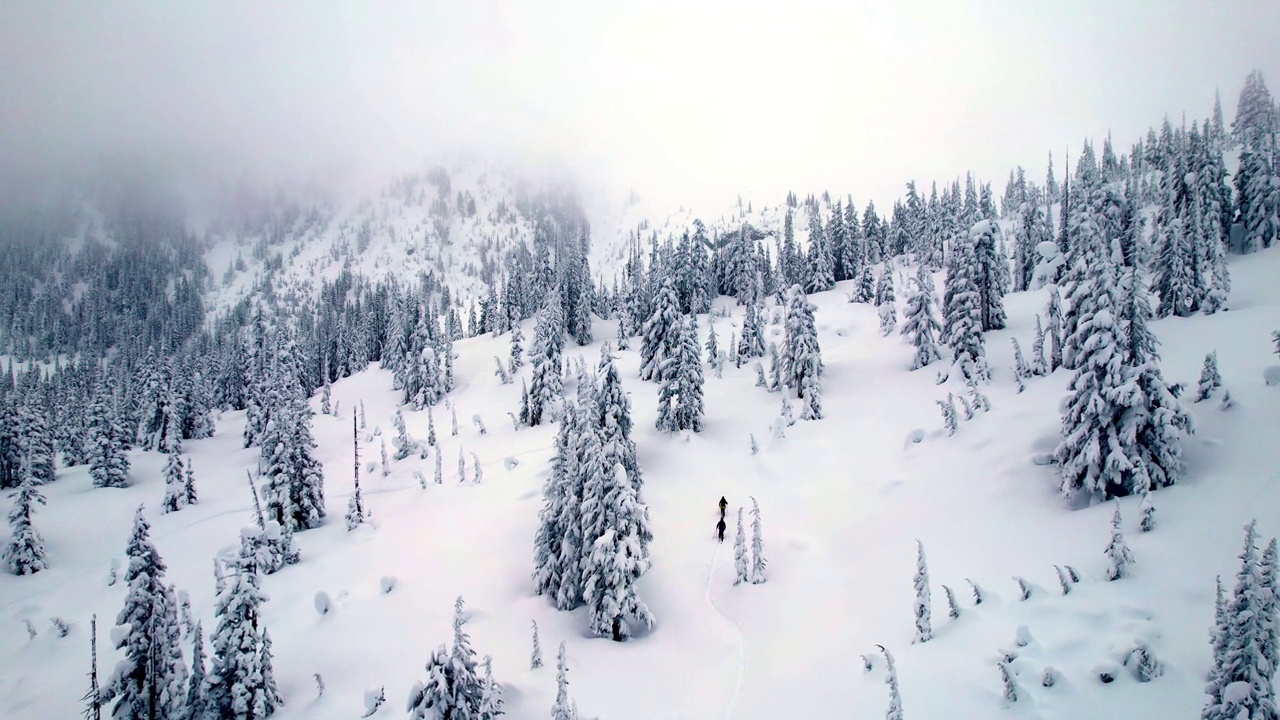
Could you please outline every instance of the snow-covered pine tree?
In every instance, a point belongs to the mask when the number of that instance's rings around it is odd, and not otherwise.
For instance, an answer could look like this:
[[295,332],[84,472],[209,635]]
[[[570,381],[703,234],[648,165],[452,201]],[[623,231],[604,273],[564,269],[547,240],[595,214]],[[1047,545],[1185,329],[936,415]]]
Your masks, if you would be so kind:
[[207,710],[206,691],[206,669],[207,657],[204,649],[202,625],[197,620],[192,633],[191,669],[186,696],[187,720],[201,720],[206,717]]
[[10,536],[0,555],[0,559],[8,571],[16,575],[27,575],[36,573],[48,567],[47,555],[42,537],[32,524],[32,517],[35,506],[45,504],[46,500],[37,488],[29,472],[13,495],[14,502],[7,515],[10,531]]
[[459,448],[458,459],[458,467],[457,478],[459,483],[465,482],[466,478],[465,453],[464,449],[460,444]]
[[476,654],[464,629],[466,622],[463,599],[460,595],[456,600],[453,622],[453,645],[451,649],[449,665],[451,672],[449,677],[451,692],[459,717],[473,717],[482,720],[479,710],[482,701],[483,689],[480,677],[478,676]]
[[714,320],[710,320],[708,337],[705,345],[706,355],[706,364],[715,373],[717,377],[721,377],[721,373],[723,365],[723,359],[719,347]]
[[166,513],[178,511],[185,505],[185,485],[182,460],[177,451],[172,450],[167,453],[164,480],[164,494],[161,505],[161,512]]
[[103,702],[115,701],[112,718],[123,719],[164,718],[175,720],[185,717],[185,687],[187,674],[178,643],[181,633],[177,618],[176,603],[169,589],[163,583],[166,566],[149,538],[150,526],[145,517],[143,507],[138,507],[126,553],[130,560],[125,576],[128,590],[123,608],[117,617],[116,647],[125,654],[101,690]]
[[663,364],[676,357],[681,351],[680,343],[682,339],[676,331],[676,326],[681,322],[678,302],[670,276],[664,278],[655,298],[653,312],[644,325],[643,336],[640,352],[640,379],[645,380],[661,380]]
[[451,692],[450,679],[451,667],[445,645],[441,644],[431,655],[426,663],[427,683],[415,682],[410,692],[407,705],[410,720],[438,720],[455,717],[471,717],[457,707]]
[[1197,393],[1195,397],[1195,402],[1200,402],[1209,398],[1222,384],[1222,379],[1217,366],[1216,351],[1208,353],[1205,357],[1203,368],[1199,379]]
[[206,701],[209,717],[243,720],[256,720],[270,716],[284,702],[274,689],[272,660],[265,640],[266,630],[262,623],[261,606],[268,598],[260,589],[261,578],[252,536],[243,533],[239,556],[226,563],[231,574],[224,573],[215,603],[216,627],[211,637],[212,661],[206,684]]
[[680,320],[672,330],[679,344],[673,351],[677,354],[665,360],[659,373],[661,385],[659,392],[659,411],[656,425],[658,429],[673,432],[684,430],[701,431],[703,414],[703,389],[704,381],[698,349],[696,326],[691,318]]
[[940,328],[935,312],[936,298],[932,279],[926,268],[922,266],[913,280],[914,287],[908,297],[901,332],[915,349],[911,370],[916,370],[942,358],[937,343],[937,334]]
[[1277,597],[1277,582],[1279,573],[1277,539],[1272,537],[1264,551],[1258,568],[1260,593],[1261,641],[1262,653],[1270,668],[1275,669],[1280,661],[1280,616],[1276,613],[1280,607],[1280,601]]
[[1264,587],[1257,562],[1256,521],[1252,521],[1245,528],[1246,533],[1244,547],[1240,556],[1241,564],[1232,598],[1225,608],[1225,631],[1226,641],[1222,654],[1222,662],[1206,688],[1209,697],[1201,717],[1205,720],[1234,720],[1238,718],[1273,718],[1277,717],[1273,681],[1275,669],[1267,658],[1267,625],[1275,621],[1274,615],[1269,618],[1264,616],[1270,588]]
[[648,570],[650,563],[645,548],[652,535],[648,525],[647,510],[639,501],[624,469],[620,464],[597,473],[586,480],[580,514],[583,536],[583,550],[590,548],[582,563],[583,599],[587,605],[592,630],[598,636],[610,636],[615,642],[631,637],[633,622],[652,628],[655,620],[636,590],[634,582]]
[[530,350],[533,373],[528,395],[528,425],[535,426],[554,418],[554,409],[562,394],[562,354],[564,339],[564,326],[559,293],[553,291],[546,299],[538,315],[538,319]]
[[917,570],[914,579],[915,596],[914,609],[916,632],[914,642],[924,643],[932,638],[931,621],[931,604],[929,580],[925,555],[922,543],[917,540],[918,554]]
[[535,669],[540,668],[543,664],[542,654],[541,650],[537,623],[535,619],[532,622],[532,646],[530,658],[530,669]]
[[552,720],[578,720],[576,705],[570,699],[568,693],[568,672],[566,650],[566,643],[562,641],[559,647],[557,658],[557,692],[556,699],[551,711]]
[[186,505],[198,504],[198,494],[196,489],[193,466],[194,464],[192,459],[188,458],[185,469],[183,488],[183,500]]
[[347,512],[345,516],[346,528],[350,532],[366,521],[366,514],[359,482],[360,472],[360,464],[359,441],[357,419],[353,414],[352,422],[353,436],[353,491],[350,497]]
[[982,333],[982,319],[983,311],[981,294],[972,279],[979,273],[973,245],[974,237],[967,242],[963,242],[953,249],[951,266],[946,277],[946,308],[943,323],[943,334],[954,355],[954,362],[960,369],[966,379],[975,378],[984,380],[989,378],[989,371],[986,366],[984,337]]
[[816,207],[810,210],[809,221],[809,246],[804,267],[804,291],[808,293],[820,292],[831,289],[835,283],[833,263],[819,214]]
[[129,448],[126,432],[120,423],[114,405],[114,385],[107,375],[98,384],[88,411],[88,460],[94,487],[127,487],[130,462],[127,452]]
[[1149,493],[1143,493],[1139,509],[1140,519],[1139,527],[1142,532],[1149,532],[1155,528],[1157,523],[1155,515],[1156,510],[1150,499]]
[[886,714],[886,720],[903,720],[903,708],[895,662],[890,652],[882,645],[877,645],[885,658],[887,671],[886,682],[889,688],[889,705]]
[[1113,310],[1112,289],[1113,283],[1109,264],[1102,263],[1098,280],[1091,284],[1095,293],[1081,302],[1078,312],[1079,356],[1062,420],[1062,440],[1055,452],[1062,492],[1068,499],[1083,493],[1092,498],[1104,500],[1129,493],[1125,490],[1131,463],[1127,452],[1132,443],[1122,437],[1120,425],[1127,407],[1118,403],[1128,398],[1119,395],[1118,390],[1131,380],[1123,365],[1120,329]]
[[1107,573],[1107,579],[1112,581],[1128,576],[1129,568],[1134,562],[1132,555],[1124,539],[1121,527],[1121,517],[1119,505],[1117,502],[1111,524],[1111,539],[1106,549],[1109,563]]
[[1063,367],[1063,355],[1064,351],[1063,344],[1063,313],[1060,294],[1057,287],[1050,287],[1049,300],[1046,311],[1047,323],[1045,331],[1049,338],[1050,346],[1047,368],[1047,372],[1051,373],[1059,367]]
[[436,485],[442,484],[443,480],[442,471],[442,462],[443,454],[438,451],[435,454],[435,461],[433,479]]
[[569,403],[565,407],[564,418],[556,436],[550,474],[543,488],[543,506],[539,513],[539,526],[534,538],[534,566],[532,575],[536,594],[549,596],[556,601],[564,587],[566,574],[574,570],[564,558],[580,559],[582,554],[580,546],[565,547],[567,539],[579,537],[577,530],[578,507],[581,501],[580,492],[574,489],[574,476],[577,472],[576,450],[578,426],[576,405]]
[[282,388],[279,393],[282,403],[274,409],[272,420],[261,439],[263,475],[266,479],[265,503],[268,517],[291,531],[302,530],[318,527],[326,516],[323,489],[324,481],[322,467],[313,455],[316,445],[310,430],[311,411],[296,387],[291,389]]
[[793,285],[788,292],[785,327],[785,336],[782,358],[784,384],[796,391],[799,397],[803,397],[807,388],[815,387],[823,369],[814,316],[815,307],[810,303],[798,285]]
[[1159,341],[1147,326],[1151,314],[1146,292],[1137,278],[1135,269],[1127,270],[1121,286],[1125,294],[1120,310],[1120,322],[1126,331],[1125,375],[1129,377],[1136,392],[1126,390],[1132,410],[1124,415],[1120,422],[1122,438],[1133,438],[1132,446],[1127,449],[1132,469],[1121,488],[1115,494],[1142,492],[1144,488],[1159,488],[1174,484],[1184,471],[1181,453],[1180,433],[1194,432],[1194,421],[1171,391],[1160,370],[1158,347]]
[[[765,352],[764,331],[762,316],[763,310],[763,299],[754,293],[748,300],[744,313],[742,331],[736,346],[737,350],[736,357],[740,363],[748,358],[763,356]],[[755,286],[759,286],[758,276]]]
[[380,438],[381,464],[381,474],[385,479],[390,473],[389,459],[386,446],[385,437]]
[[946,401],[940,400],[936,402],[940,409],[943,419],[945,428],[949,437],[954,435],[958,428],[958,417],[956,408],[954,402],[955,398],[953,393],[948,393]]
[[492,657],[487,654],[481,664],[484,669],[484,676],[481,680],[481,697],[477,715],[480,720],[493,720],[503,714],[502,685],[494,680],[492,672]]
[[412,442],[407,433],[407,427],[401,410],[397,408],[393,422],[397,432],[397,436],[394,442],[396,449],[394,456],[395,460],[402,460],[408,457],[412,449]]
[[734,585],[749,581],[749,560],[746,546],[743,522],[743,508],[739,507],[737,511],[737,524],[734,544],[735,556],[735,567],[736,573]]
[[631,437],[632,423],[630,415],[630,400],[628,394],[623,390],[620,376],[609,347],[606,342],[602,347],[597,373],[599,380],[594,406],[601,444],[603,449],[606,467],[620,462],[626,470],[638,495],[642,486],[642,477],[636,456],[636,446]]
[[752,518],[752,560],[750,572],[750,580],[752,584],[762,584],[767,581],[766,570],[767,564],[763,552],[763,541],[760,512],[758,504],[755,498],[751,496],[752,508],[751,512]]
[[524,337],[521,325],[518,321],[512,325],[510,343],[510,348],[508,362],[508,371],[513,375],[517,373],[524,363],[523,350]]
[[1006,326],[1006,316],[1003,305],[1003,294],[1008,291],[1009,271],[1007,260],[1000,251],[1003,242],[999,226],[994,220],[985,220],[974,225],[969,232],[970,240],[968,244],[973,248],[973,266],[969,276],[978,295],[978,307],[981,332],[1002,329]]

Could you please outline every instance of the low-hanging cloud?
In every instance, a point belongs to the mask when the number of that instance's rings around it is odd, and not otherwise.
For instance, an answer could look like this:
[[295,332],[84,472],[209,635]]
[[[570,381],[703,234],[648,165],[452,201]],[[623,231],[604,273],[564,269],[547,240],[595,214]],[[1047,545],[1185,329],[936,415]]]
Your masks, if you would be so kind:
[[629,186],[672,203],[720,203],[741,192],[776,201],[786,190],[852,192],[860,202],[893,198],[907,179],[952,178],[968,169],[997,182],[1019,162],[1040,181],[1047,151],[1078,150],[1082,138],[1114,132],[1120,151],[1168,112],[1175,122],[1204,118],[1219,87],[1229,119],[1243,76],[1256,66],[1280,83],[1280,4],[1208,3],[1185,0],[1127,3],[945,3],[523,2],[478,2],[282,3],[165,3],[5,2],[0,14],[0,160],[11,178],[47,171],[73,171],[118,158],[141,159],[161,172],[196,183],[247,175],[265,179],[370,177],[411,168],[430,154],[466,150],[538,163],[562,162],[591,182]]

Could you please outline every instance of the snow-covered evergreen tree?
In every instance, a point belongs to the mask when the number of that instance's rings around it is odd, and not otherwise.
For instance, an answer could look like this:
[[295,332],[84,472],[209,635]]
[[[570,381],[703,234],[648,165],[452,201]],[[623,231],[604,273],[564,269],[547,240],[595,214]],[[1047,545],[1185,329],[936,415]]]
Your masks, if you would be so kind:
[[799,397],[805,397],[805,391],[811,388],[816,391],[823,368],[814,317],[815,306],[810,303],[798,285],[793,285],[788,292],[785,331],[785,340],[782,353],[783,381],[786,386],[796,391]]
[[734,584],[737,585],[750,580],[749,569],[749,558],[747,552],[743,522],[743,508],[739,507],[737,513],[737,524],[734,544],[735,558],[735,568],[736,574]]
[[508,370],[513,376],[524,365],[523,348],[524,337],[520,323],[517,322],[512,325],[510,343],[510,348],[508,362]]
[[551,711],[552,720],[578,720],[576,705],[570,699],[568,693],[568,671],[565,641],[562,641],[559,647],[557,658],[557,692],[556,699]]
[[991,219],[975,224],[969,231],[969,244],[973,249],[973,267],[969,277],[978,295],[980,326],[982,332],[1005,328],[1006,316],[1003,305],[1003,296],[1009,289],[1009,273],[1008,262],[1001,250],[1003,243],[999,225]]
[[678,343],[671,356],[664,361],[657,378],[660,382],[657,428],[671,432],[690,430],[697,432],[702,431],[704,378],[700,361],[696,329],[692,319],[678,321],[671,331],[673,344]]
[[207,715],[206,686],[206,667],[207,659],[204,648],[202,625],[197,621],[192,632],[192,642],[191,669],[186,696],[186,720],[203,720]]
[[1129,568],[1134,562],[1132,555],[1124,539],[1121,527],[1121,517],[1119,505],[1117,502],[1111,524],[1111,539],[1105,551],[1109,562],[1107,573],[1107,580],[1115,580],[1128,576]]
[[562,394],[562,354],[564,339],[564,328],[559,293],[553,292],[545,301],[540,311],[530,350],[533,371],[528,396],[528,425],[533,426],[541,424],[544,419],[554,419],[554,409]]
[[914,610],[916,629],[915,642],[925,643],[932,638],[931,621],[931,604],[929,580],[925,555],[922,543],[917,540],[918,554],[917,570],[914,579],[915,596]]
[[1209,697],[1201,714],[1204,720],[1234,720],[1238,718],[1277,718],[1273,681],[1275,669],[1267,655],[1275,652],[1274,646],[1268,647],[1268,627],[1275,624],[1274,605],[1268,618],[1267,610],[1274,588],[1265,586],[1257,561],[1256,526],[1256,521],[1247,524],[1244,547],[1240,556],[1241,564],[1232,598],[1225,608],[1221,664],[1215,663],[1215,672],[1205,690]]
[[187,675],[179,644],[181,632],[177,616],[176,599],[163,581],[166,566],[150,540],[150,528],[142,506],[138,507],[126,553],[130,560],[125,576],[127,592],[123,608],[117,617],[116,648],[123,651],[124,656],[102,688],[102,699],[106,702],[115,701],[112,718],[122,719],[165,718],[172,720],[184,718]]
[[184,468],[180,455],[175,451],[170,450],[167,454],[164,478],[165,490],[161,505],[161,512],[165,513],[177,511],[184,507],[186,495],[185,489]]
[[215,602],[216,628],[211,636],[212,660],[206,684],[207,716],[239,720],[255,720],[270,716],[284,702],[274,688],[272,660],[266,640],[266,629],[262,622],[261,605],[269,599],[261,590],[261,578],[254,541],[250,534],[243,534],[239,555],[226,563],[229,575],[224,572]]
[[925,267],[921,266],[913,280],[914,287],[908,297],[901,332],[915,349],[911,370],[916,370],[942,358],[937,342],[937,334],[941,329],[935,313],[936,298],[932,278]]
[[[983,307],[981,294],[972,279],[980,273],[974,255],[973,238],[968,242],[960,243],[953,251],[951,264],[946,279],[946,299],[943,323],[943,337],[953,351],[955,364],[959,367],[965,378],[988,379],[989,373],[986,363],[984,338],[982,332]],[[1001,327],[1003,327],[1003,309],[1001,312]]]
[[530,669],[535,669],[540,668],[543,664],[542,654],[541,650],[537,624],[535,619],[532,623],[532,646],[530,658]]
[[584,485],[580,514],[585,554],[582,561],[583,599],[587,605],[592,631],[599,636],[610,636],[615,642],[631,637],[633,623],[640,623],[647,627],[653,627],[654,618],[636,592],[635,581],[649,569],[650,563],[645,547],[652,536],[648,526],[647,510],[639,501],[624,468],[620,464],[588,476]]
[[1209,398],[1222,384],[1222,379],[1217,366],[1216,351],[1206,354],[1202,371],[1199,379],[1197,393],[1195,397],[1195,402],[1200,402]]
[[885,659],[887,672],[886,683],[889,688],[889,705],[886,714],[886,720],[903,720],[903,708],[895,662],[890,652],[882,645],[878,645]]
[[32,517],[35,506],[45,504],[46,500],[38,490],[29,473],[13,494],[13,504],[7,516],[10,530],[9,538],[3,549],[0,559],[8,571],[16,575],[27,575],[36,573],[48,567],[47,555],[42,537],[32,524]]
[[189,458],[186,464],[184,476],[183,489],[183,500],[186,505],[198,504],[198,495],[195,483],[193,461]]
[[767,564],[763,552],[763,541],[760,512],[758,504],[755,498],[751,496],[752,508],[751,512],[752,518],[752,560],[750,572],[750,580],[752,584],[763,584],[766,580],[766,570]]
[[265,502],[268,517],[292,531],[309,529],[319,526],[325,518],[324,483],[322,466],[314,456],[316,445],[310,430],[311,411],[297,390],[281,389],[282,404],[274,409],[271,422],[261,438],[263,475],[266,479]]
[[644,325],[643,336],[640,352],[640,379],[645,380],[662,380],[662,367],[669,360],[677,357],[681,351],[682,336],[675,330],[681,321],[678,302],[671,277],[664,278],[655,298],[653,312]]
[[106,378],[98,384],[88,411],[88,460],[94,487],[127,487],[130,462],[127,453],[129,449],[126,432],[120,423],[114,407],[113,384]]

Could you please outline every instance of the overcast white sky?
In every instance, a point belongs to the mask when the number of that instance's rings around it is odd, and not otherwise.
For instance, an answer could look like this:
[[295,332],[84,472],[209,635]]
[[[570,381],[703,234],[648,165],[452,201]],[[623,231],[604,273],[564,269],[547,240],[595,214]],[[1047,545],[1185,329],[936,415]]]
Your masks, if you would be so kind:
[[898,196],[905,181],[951,178],[970,168],[1001,187],[1010,167],[1021,162],[1040,181],[1050,148],[1061,171],[1063,148],[1111,131],[1122,149],[1163,116],[1203,118],[1219,87],[1229,122],[1246,72],[1260,67],[1275,89],[1280,81],[1280,3],[1224,0],[916,2],[602,2],[471,0],[400,2],[42,2],[0,0],[0,162],[9,169],[78,166],[107,155],[142,155],[179,174],[232,175],[247,166],[271,175],[401,169],[437,147],[473,147],[535,159],[559,158],[595,181],[635,185],[642,194],[696,205],[722,202],[742,191],[775,202],[788,190],[852,192],[859,203]]

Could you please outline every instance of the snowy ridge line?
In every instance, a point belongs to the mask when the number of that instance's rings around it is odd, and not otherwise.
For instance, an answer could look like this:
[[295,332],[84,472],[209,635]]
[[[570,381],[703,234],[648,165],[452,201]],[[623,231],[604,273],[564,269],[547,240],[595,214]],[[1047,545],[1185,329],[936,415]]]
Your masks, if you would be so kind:
[[715,600],[712,589],[724,542],[717,542],[717,546],[710,563],[705,591],[706,600],[713,610],[732,625],[738,640],[738,649],[736,653],[737,665],[733,688],[729,698],[726,703],[723,717],[727,719],[731,717],[739,695],[742,682],[745,672],[745,667],[747,647],[747,639],[739,622],[724,610]]

